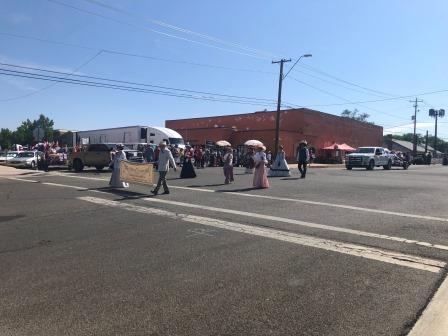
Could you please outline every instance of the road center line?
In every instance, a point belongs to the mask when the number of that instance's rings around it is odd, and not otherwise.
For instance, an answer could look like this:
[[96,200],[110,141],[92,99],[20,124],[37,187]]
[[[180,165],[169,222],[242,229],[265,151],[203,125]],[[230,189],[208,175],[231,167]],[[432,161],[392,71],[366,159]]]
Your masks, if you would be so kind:
[[[428,216],[413,214],[382,210],[366,208],[355,206],[322,202],[288,198],[264,195],[260,195],[237,192],[221,192],[216,190],[210,189],[197,188],[177,186],[170,186],[170,188],[177,189],[201,192],[218,193],[228,194],[233,195],[239,196],[273,200],[277,200],[286,202],[290,202],[306,204],[311,205],[331,207],[335,208],[339,208],[356,211],[375,213],[418,219],[433,221],[444,222],[448,222],[448,218]],[[57,176],[62,176],[86,179],[103,181],[107,181],[107,179],[61,174],[57,174]]]
[[[247,197],[261,198],[265,199],[299,203],[311,205],[325,206],[329,207],[340,208],[351,210],[383,214],[404,217],[427,220],[435,221],[448,222],[448,218],[436,217],[420,215],[405,213],[374,209],[338,204],[328,203],[322,202],[288,198],[272,196],[262,195],[258,195],[245,193],[235,192],[228,192],[229,194]],[[170,188],[180,189],[213,192],[219,192],[219,191],[207,189],[200,189],[188,187],[170,186]]]
[[32,183],[39,183],[39,181],[24,179],[24,178],[8,177],[3,177],[3,178],[11,180],[15,180],[20,181]]
[[159,209],[139,206],[127,203],[123,203],[106,199],[86,196],[77,199],[95,204],[105,206],[146,214],[161,216],[175,220],[177,223],[186,222],[208,226],[226,230],[283,241],[299,245],[311,247],[344,254],[368,259],[407,267],[435,273],[439,273],[447,264],[444,262],[380,249],[359,245],[318,238],[305,235],[265,228],[261,228],[243,224],[210,218],[185,214],[181,214]]
[[146,198],[143,200],[150,202],[154,202],[174,205],[183,207],[194,208],[216,212],[232,214],[236,215],[262,219],[272,221],[290,224],[336,232],[346,233],[354,235],[393,241],[410,244],[414,244],[448,251],[448,246],[444,245],[428,243],[409,239],[368,232],[357,230],[307,222],[293,219],[248,212],[230,209],[220,208],[201,205],[161,199],[151,198]]
[[[354,235],[393,241],[409,244],[414,244],[436,249],[447,250],[448,252],[448,246],[439,244],[434,244],[426,242],[418,241],[400,237],[391,236],[369,232],[332,226],[296,220],[292,219],[241,211],[230,209],[219,208],[196,204],[152,198],[146,198],[145,201],[162,203],[185,207],[194,208],[216,212],[227,213],[254,218],[258,218],[278,222],[325,230],[350,234]],[[104,191],[94,190],[83,187],[47,182],[43,182],[40,184],[76,189],[82,191],[87,191],[108,194],[110,194]],[[40,181],[28,180],[23,181],[36,183]]]

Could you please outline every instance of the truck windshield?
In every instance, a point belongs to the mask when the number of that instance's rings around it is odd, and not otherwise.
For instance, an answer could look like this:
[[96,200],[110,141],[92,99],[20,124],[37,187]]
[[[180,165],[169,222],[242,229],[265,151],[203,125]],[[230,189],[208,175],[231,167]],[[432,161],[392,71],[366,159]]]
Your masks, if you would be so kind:
[[356,151],[356,153],[373,153],[375,152],[375,148],[365,147],[363,148],[358,148]]
[[183,145],[184,143],[183,139],[181,138],[169,138],[169,141],[170,145]]

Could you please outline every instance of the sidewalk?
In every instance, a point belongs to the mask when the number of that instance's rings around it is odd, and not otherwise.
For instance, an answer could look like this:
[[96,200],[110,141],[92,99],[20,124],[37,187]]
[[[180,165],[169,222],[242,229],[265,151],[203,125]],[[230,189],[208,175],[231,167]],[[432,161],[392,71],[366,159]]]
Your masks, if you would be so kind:
[[26,169],[21,169],[15,168],[10,166],[0,165],[0,177],[16,176],[33,174],[43,172],[41,171]]

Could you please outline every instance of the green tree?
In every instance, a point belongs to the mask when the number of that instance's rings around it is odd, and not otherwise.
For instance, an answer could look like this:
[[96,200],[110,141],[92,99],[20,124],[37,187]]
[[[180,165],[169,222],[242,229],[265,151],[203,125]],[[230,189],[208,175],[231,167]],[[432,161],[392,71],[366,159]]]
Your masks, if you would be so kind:
[[2,128],[0,131],[0,146],[2,149],[6,149],[10,148],[13,144],[13,132],[7,128]]
[[368,122],[367,120],[370,116],[369,114],[365,113],[360,113],[358,109],[355,108],[353,111],[346,109],[342,111],[341,116],[344,117],[353,119],[359,121],[373,124],[372,122]]
[[54,121],[46,117],[42,114],[41,114],[38,119],[33,121],[33,130],[38,127],[42,128],[43,129],[44,139],[49,141],[53,141],[53,137],[54,129],[53,131]]
[[43,139],[50,141],[54,140],[53,139],[54,133],[53,127],[55,122],[42,114],[41,114],[37,120],[32,121],[28,119],[21,124],[13,133],[12,139],[14,144],[30,145],[36,142],[36,139],[34,138],[33,131],[38,127],[42,128]]
[[32,144],[34,141],[33,133],[32,132],[34,128],[33,124],[28,118],[25,122],[24,120],[21,125],[14,131],[13,136],[14,143],[24,145]]

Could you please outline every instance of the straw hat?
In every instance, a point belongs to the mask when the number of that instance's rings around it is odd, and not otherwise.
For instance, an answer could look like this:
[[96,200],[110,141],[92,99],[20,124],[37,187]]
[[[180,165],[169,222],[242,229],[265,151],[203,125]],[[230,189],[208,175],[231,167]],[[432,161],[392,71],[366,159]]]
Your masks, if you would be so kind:
[[161,141],[159,144],[159,146],[166,146],[167,145],[166,141]]

